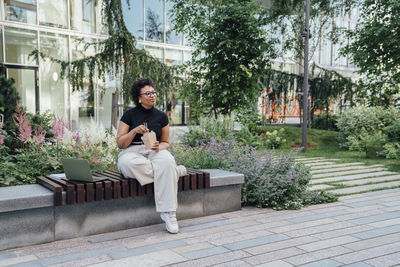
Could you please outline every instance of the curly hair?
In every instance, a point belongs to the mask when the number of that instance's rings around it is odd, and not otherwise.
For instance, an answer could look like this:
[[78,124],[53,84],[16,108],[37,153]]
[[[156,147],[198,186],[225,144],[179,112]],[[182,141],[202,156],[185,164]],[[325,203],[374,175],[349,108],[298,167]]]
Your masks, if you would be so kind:
[[130,93],[131,95],[132,100],[135,104],[137,107],[139,104],[139,100],[140,92],[143,87],[148,86],[153,87],[155,90],[155,86],[153,80],[150,78],[141,78],[137,80],[136,80],[131,87]]

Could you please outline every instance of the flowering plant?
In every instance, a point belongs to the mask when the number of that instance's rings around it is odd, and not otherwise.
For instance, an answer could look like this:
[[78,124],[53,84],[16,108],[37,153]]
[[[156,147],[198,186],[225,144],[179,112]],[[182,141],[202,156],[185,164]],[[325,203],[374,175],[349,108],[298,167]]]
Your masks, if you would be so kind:
[[13,117],[14,122],[17,127],[17,131],[15,135],[22,145],[22,147],[8,147],[3,144],[4,135],[0,131],[0,175],[0,186],[24,184],[34,183],[37,176],[58,172],[62,172],[61,167],[61,158],[68,157],[79,157],[88,159],[93,169],[98,171],[115,168],[117,157],[119,150],[115,142],[116,130],[108,130],[101,126],[97,126],[93,120],[87,125],[74,129],[60,119],[54,116],[51,125],[47,125],[48,120],[42,120],[39,125],[36,121],[36,127],[30,119],[30,116],[18,106]]
[[242,202],[248,205],[252,205],[260,207],[272,207],[276,209],[299,209],[302,205],[302,196],[306,189],[311,176],[309,169],[300,163],[295,161],[297,151],[293,151],[287,154],[281,154],[276,158],[273,151],[268,151],[259,152],[254,148],[246,145],[241,147],[233,141],[224,141],[219,143],[212,139],[207,144],[194,148],[188,149],[187,147],[175,146],[171,150],[179,164],[192,168],[219,168],[244,174],[245,179],[242,189]]

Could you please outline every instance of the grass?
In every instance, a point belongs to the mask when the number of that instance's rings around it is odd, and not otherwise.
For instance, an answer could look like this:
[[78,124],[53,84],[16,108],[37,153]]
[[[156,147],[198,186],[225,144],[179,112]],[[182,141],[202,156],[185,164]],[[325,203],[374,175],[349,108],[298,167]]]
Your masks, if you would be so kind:
[[[351,151],[341,148],[337,140],[339,132],[315,129],[307,129],[307,147],[306,152],[299,152],[299,156],[312,157],[319,157],[340,159],[336,163],[358,162],[362,162],[367,165],[380,164],[384,165],[389,171],[400,172],[400,160],[387,159],[383,158],[366,158],[365,152]],[[282,126],[265,126],[260,129],[261,132],[268,131],[278,130],[281,128],[285,128],[284,136],[281,136],[286,139],[286,144],[281,148],[276,150],[276,152],[284,152],[295,147],[301,147],[302,141],[302,127]]]

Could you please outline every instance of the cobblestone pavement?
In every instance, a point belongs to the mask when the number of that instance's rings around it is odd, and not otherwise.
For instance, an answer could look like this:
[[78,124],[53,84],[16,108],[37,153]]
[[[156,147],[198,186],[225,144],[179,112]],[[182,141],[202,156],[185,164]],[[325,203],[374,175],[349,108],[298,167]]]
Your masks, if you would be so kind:
[[400,265],[400,189],[387,190],[340,197],[340,202],[310,206],[297,211],[275,211],[270,209],[244,208],[240,211],[180,221],[180,233],[174,235],[166,233],[163,224],[98,235],[9,250],[0,252],[0,266],[163,266],[310,266],[389,266]]

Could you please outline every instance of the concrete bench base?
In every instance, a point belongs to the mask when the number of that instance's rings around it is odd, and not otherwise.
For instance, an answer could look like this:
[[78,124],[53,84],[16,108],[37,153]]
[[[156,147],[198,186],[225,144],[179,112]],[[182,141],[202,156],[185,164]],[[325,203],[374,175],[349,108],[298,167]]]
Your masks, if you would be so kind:
[[[26,185],[6,188],[0,188],[0,250],[28,245],[37,244],[78,237],[127,229],[161,223],[162,222],[155,208],[154,197],[150,196],[135,197],[71,205],[53,206],[53,193],[39,185]],[[219,170],[204,170],[210,172],[210,180],[211,188],[189,191],[178,192],[179,207],[177,211],[177,219],[186,219],[233,211],[241,209],[241,185],[243,181],[243,175]]]

